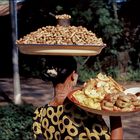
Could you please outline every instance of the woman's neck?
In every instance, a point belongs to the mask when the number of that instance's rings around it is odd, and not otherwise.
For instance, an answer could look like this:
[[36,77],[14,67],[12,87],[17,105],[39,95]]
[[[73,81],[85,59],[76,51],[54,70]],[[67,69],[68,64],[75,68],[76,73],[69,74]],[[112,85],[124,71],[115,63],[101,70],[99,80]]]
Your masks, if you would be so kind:
[[66,98],[61,98],[57,96],[55,96],[53,100],[50,101],[49,105],[54,106],[62,105],[65,99]]

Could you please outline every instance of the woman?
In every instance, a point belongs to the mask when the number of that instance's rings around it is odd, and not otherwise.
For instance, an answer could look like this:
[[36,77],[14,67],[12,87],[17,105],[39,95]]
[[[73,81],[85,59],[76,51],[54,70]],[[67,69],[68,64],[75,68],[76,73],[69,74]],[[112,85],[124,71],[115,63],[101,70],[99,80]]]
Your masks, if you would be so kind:
[[[94,140],[104,139],[102,140],[114,139],[118,140],[123,139],[123,133],[122,129],[121,118],[119,117],[110,117],[110,130],[107,126],[101,115],[93,114],[87,112],[81,109],[74,104],[70,101],[67,98],[68,93],[73,90],[73,88],[76,83],[78,76],[74,70],[77,67],[73,67],[73,70],[68,70],[69,65],[66,69],[65,67],[65,72],[61,73],[58,79],[60,78],[61,80],[56,80],[60,82],[54,84],[55,94],[54,99],[48,104],[43,107],[36,109],[34,118],[33,128],[34,138],[38,140],[69,140],[76,139],[81,140],[85,139]],[[57,61],[59,63],[58,58]],[[73,65],[73,61],[71,61],[72,63]],[[62,79],[65,81],[61,81]],[[67,64],[70,65],[70,63]]]

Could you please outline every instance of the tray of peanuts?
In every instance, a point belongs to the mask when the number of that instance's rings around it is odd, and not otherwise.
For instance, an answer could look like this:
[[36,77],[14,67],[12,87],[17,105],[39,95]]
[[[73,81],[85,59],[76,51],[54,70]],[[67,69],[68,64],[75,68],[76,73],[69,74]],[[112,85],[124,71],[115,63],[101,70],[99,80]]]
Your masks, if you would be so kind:
[[108,116],[125,116],[129,115],[133,113],[136,113],[140,111],[140,98],[139,94],[129,93],[131,92],[124,92],[126,91],[124,87],[123,87],[118,83],[111,77],[106,75],[106,74],[99,73],[95,78],[92,78],[86,81],[83,87],[77,90],[75,90],[70,93],[69,92],[68,98],[78,106],[84,110],[85,110],[92,113]]
[[39,29],[28,34],[19,39],[16,43],[18,48],[21,53],[35,55],[50,55],[77,56],[93,56],[99,54],[105,46],[107,45],[103,43],[102,38],[98,38],[95,33],[86,29],[85,27],[79,26],[72,26],[67,24],[70,22],[62,22],[63,20],[66,21],[66,19],[72,18],[68,15],[64,14],[65,15],[57,15],[56,18],[59,22],[60,23],[55,26],[47,26],[40,28]]

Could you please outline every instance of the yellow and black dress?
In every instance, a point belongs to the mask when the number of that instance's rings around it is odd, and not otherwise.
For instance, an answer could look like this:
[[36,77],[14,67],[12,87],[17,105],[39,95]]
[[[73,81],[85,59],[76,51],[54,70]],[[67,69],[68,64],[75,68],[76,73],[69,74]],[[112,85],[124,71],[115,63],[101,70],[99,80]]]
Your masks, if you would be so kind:
[[109,140],[110,138],[109,130],[104,121],[102,118],[102,116],[98,115],[91,114],[79,108],[70,101],[67,99],[64,103],[64,105],[60,105],[56,107],[47,105],[43,107],[39,108],[37,108],[35,112],[35,116],[33,118],[34,122],[33,124],[33,128],[34,138],[38,140],[101,140]]

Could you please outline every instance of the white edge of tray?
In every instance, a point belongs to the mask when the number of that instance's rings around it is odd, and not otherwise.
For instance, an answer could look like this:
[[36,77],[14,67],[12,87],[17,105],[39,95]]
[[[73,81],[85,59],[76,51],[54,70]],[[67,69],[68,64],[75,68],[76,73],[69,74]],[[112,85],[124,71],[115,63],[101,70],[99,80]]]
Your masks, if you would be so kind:
[[41,55],[64,55],[68,56],[66,55],[73,56],[71,55],[84,56],[91,56],[89,55],[93,56],[99,54],[106,45],[105,44],[101,46],[99,45],[53,45],[31,44],[17,44],[18,49],[19,47],[20,52],[24,54]]
[[140,92],[140,87],[132,87],[127,89],[123,92],[126,94],[128,93],[135,94],[138,92]]

